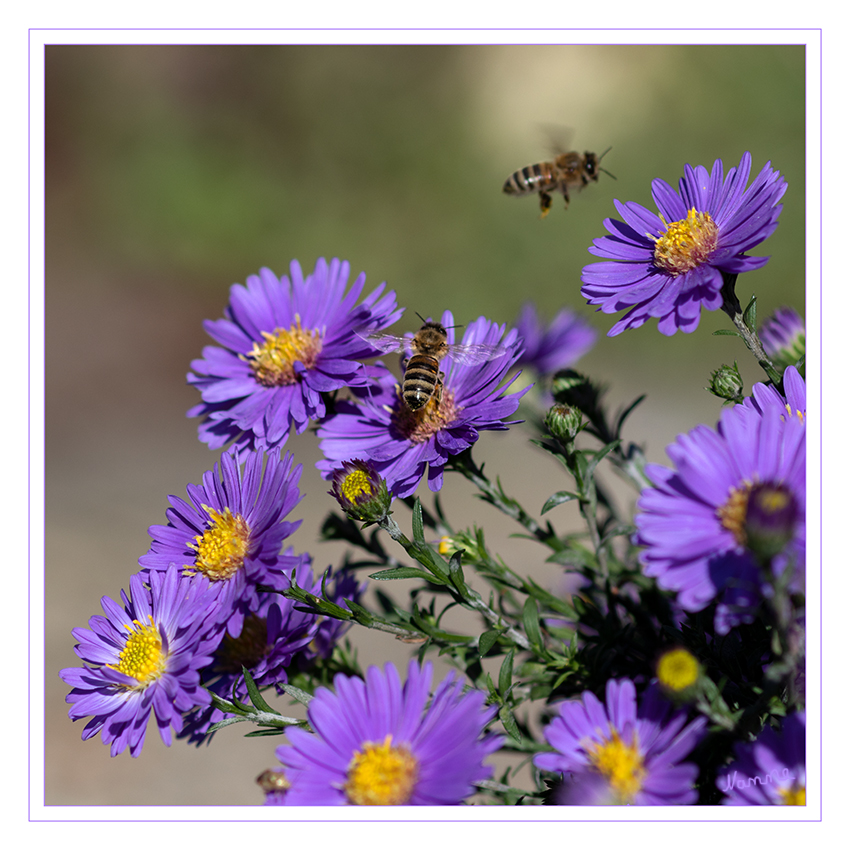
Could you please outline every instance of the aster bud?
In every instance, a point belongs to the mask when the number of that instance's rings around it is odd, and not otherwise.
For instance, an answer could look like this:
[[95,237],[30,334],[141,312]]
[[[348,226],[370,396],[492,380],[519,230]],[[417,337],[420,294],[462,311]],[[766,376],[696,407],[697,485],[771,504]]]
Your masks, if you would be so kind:
[[765,562],[782,552],[793,537],[799,513],[797,502],[793,494],[785,485],[778,483],[764,483],[753,486],[748,498],[744,526],[748,548],[761,560]]
[[744,385],[736,361],[733,366],[723,365],[712,373],[710,386],[707,388],[709,392],[722,399],[740,404],[743,400],[743,389]]
[[392,498],[388,491],[386,482],[377,472],[371,463],[357,459],[350,461],[344,461],[342,468],[334,471],[332,478],[332,490],[328,491],[337,501],[347,516],[354,520],[372,523],[378,522],[387,516]]
[[759,331],[759,335],[765,351],[777,368],[782,369],[792,365],[796,365],[805,355],[805,326],[803,320],[793,308],[781,307],[763,323]]
[[574,406],[585,412],[597,409],[600,395],[600,390],[585,376],[571,369],[559,371],[554,377],[552,387],[552,393],[557,403]]
[[556,439],[564,443],[571,443],[582,428],[582,415],[579,410],[566,404],[555,403],[549,410],[544,421],[549,433]]

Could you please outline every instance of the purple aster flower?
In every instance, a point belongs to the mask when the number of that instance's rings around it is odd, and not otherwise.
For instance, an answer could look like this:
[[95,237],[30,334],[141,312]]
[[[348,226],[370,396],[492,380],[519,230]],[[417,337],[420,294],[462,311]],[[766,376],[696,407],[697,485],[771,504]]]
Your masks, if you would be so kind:
[[[238,637],[224,634],[208,667],[202,673],[204,686],[225,699],[235,698],[245,703],[249,702],[248,692],[243,673],[244,666],[260,689],[273,686],[282,694],[282,685],[288,682],[286,668],[305,656],[316,656],[311,644],[316,639],[322,619],[315,614],[298,608],[295,601],[268,592],[253,603]],[[185,719],[185,726],[180,736],[198,744],[204,741],[211,725],[231,716],[211,705],[192,711]],[[315,581],[311,566],[305,562],[297,567],[292,577],[296,585],[315,595],[321,595],[321,581]]]
[[319,259],[313,272],[305,278],[297,261],[290,263],[291,278],[279,278],[266,268],[248,278],[246,286],[233,284],[225,319],[203,323],[208,333],[221,347],[206,346],[202,359],[193,361],[187,380],[201,391],[202,403],[191,409],[187,416],[203,416],[198,437],[215,450],[234,440],[240,455],[249,450],[278,448],[285,443],[292,425],[301,434],[311,420],[321,419],[326,413],[323,393],[367,382],[368,376],[359,360],[377,354],[358,334],[372,332],[394,323],[403,311],[396,308],[394,291],[382,296],[385,284],[381,284],[360,305],[356,304],[365,284],[365,274],[360,274],[346,294],[349,262]]
[[[326,459],[316,463],[324,478],[330,478],[343,461],[370,460],[393,494],[399,497],[411,496],[427,469],[429,489],[436,491],[442,487],[443,468],[449,457],[463,452],[477,441],[481,430],[506,430],[509,424],[501,420],[516,411],[521,397],[530,387],[512,394],[505,392],[518,375],[514,375],[506,384],[499,386],[522,352],[522,343],[515,329],[505,334],[505,327],[481,317],[466,328],[461,344],[502,346],[506,353],[484,363],[468,364],[459,362],[450,352],[440,364],[444,373],[439,401],[435,397],[417,411],[412,411],[404,401],[390,372],[361,393],[363,403],[340,402],[336,413],[319,426],[320,447]],[[453,315],[447,310],[440,321],[447,330],[449,346],[454,345]]]
[[170,746],[172,729],[180,733],[183,712],[210,703],[210,696],[200,685],[200,670],[208,665],[223,630],[215,611],[218,601],[207,580],[188,581],[175,566],[163,572],[155,572],[146,578],[140,573],[130,577],[130,597],[121,591],[122,606],[105,596],[101,601],[105,616],[95,615],[89,621],[90,629],[76,628],[72,632],[79,643],[74,650],[86,665],[60,670],[60,677],[73,688],[65,701],[73,705],[68,714],[73,720],[92,715],[81,736],[85,741],[100,732],[103,742],[111,745],[111,755],[115,756],[128,747],[132,756],[137,757],[142,749],[149,717],[153,711],[163,741]]
[[652,317],[658,318],[658,331],[669,336],[680,330],[689,334],[698,326],[701,308],[714,311],[723,305],[724,275],[734,275],[763,267],[769,258],[744,255],[774,233],[782,207],[779,202],[788,185],[767,163],[751,185],[745,189],[751,166],[751,155],[746,152],[737,168],[731,168],[724,181],[723,163],[717,159],[710,174],[704,167],[686,165],[678,193],[663,180],[653,179],[652,194],[659,211],[658,216],[634,202],[613,201],[624,222],[606,218],[605,225],[611,235],[595,239],[590,252],[608,261],[585,266],[582,275],[582,295],[606,314],[626,309],[630,310],[607,334],[613,337],[628,328],[638,327]]
[[796,417],[802,421],[806,415],[806,396],[805,383],[795,366],[787,366],[783,375],[783,384],[784,396],[771,384],[759,383],[754,386],[752,397],[744,400],[744,405],[749,408],[756,409],[764,415],[768,414],[782,418]]
[[533,304],[529,302],[523,306],[515,326],[526,348],[517,363],[518,367],[528,367],[540,374],[550,374],[573,365],[593,346],[597,332],[583,319],[568,309],[562,309],[555,317],[549,326],[544,328]]
[[297,484],[302,470],[301,464],[294,467],[288,451],[282,460],[271,454],[264,459],[262,452],[248,454],[241,470],[234,453],[225,453],[211,471],[205,472],[202,486],[188,484],[189,502],[170,495],[171,508],[166,510],[168,525],[150,526],[149,533],[153,539],[150,550],[139,559],[139,564],[147,571],[165,570],[174,562],[188,573],[208,577],[219,595],[228,630],[233,637],[239,637],[245,615],[256,608],[257,585],[263,585],[283,589],[289,587],[289,575],[307,556],[296,556],[289,550],[281,555],[282,542],[299,527],[300,522],[283,521],[301,497]]
[[457,805],[476,791],[472,783],[487,779],[493,770],[482,761],[502,744],[500,735],[482,734],[497,708],[484,708],[485,693],[478,691],[463,692],[463,685],[451,671],[438,687],[429,705],[432,664],[426,663],[421,669],[414,659],[409,663],[407,680],[403,686],[395,669],[390,663],[383,669],[371,666],[363,680],[338,674],[334,680],[336,694],[319,687],[306,715],[315,734],[291,726],[285,733],[292,746],[280,746],[276,751],[291,785],[283,801],[287,805]]
[[793,308],[781,307],[765,321],[759,331],[759,336],[763,345],[765,352],[778,368],[796,364],[805,354],[805,326],[803,320]]
[[806,805],[805,738],[805,711],[786,716],[779,733],[769,727],[765,728],[754,742],[736,744],[736,760],[725,772],[718,776],[717,787],[728,796],[723,800],[723,805]]
[[753,407],[739,405],[723,411],[716,431],[701,424],[666,449],[676,468],[648,465],[645,473],[656,486],[645,489],[638,501],[636,544],[646,547],[639,555],[646,575],[656,578],[660,587],[678,593],[678,604],[688,612],[703,610],[722,590],[726,594],[718,609],[714,625],[722,635],[738,622],[751,621],[758,601],[768,591],[754,555],[759,553],[750,536],[769,518],[771,505],[777,508],[785,529],[787,545],[771,564],[775,577],[783,573],[790,560],[796,569],[790,590],[802,590],[805,558],[805,421],[795,416],[763,415]]
[[675,711],[654,686],[645,693],[638,709],[634,684],[628,679],[607,682],[605,706],[588,690],[580,698],[561,703],[560,713],[545,730],[545,738],[557,752],[536,754],[533,761],[541,769],[566,774],[559,802],[574,805],[690,805],[697,800],[697,792],[692,788],[699,772],[697,765],[681,762],[701,738],[706,720],[700,717],[686,726],[687,711]]

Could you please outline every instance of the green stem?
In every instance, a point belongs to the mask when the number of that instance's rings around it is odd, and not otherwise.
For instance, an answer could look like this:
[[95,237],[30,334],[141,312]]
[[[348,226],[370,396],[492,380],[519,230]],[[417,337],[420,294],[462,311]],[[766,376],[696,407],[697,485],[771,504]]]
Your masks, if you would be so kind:
[[477,486],[485,500],[522,525],[531,535],[554,551],[561,551],[566,548],[551,528],[547,529],[542,527],[513,499],[506,496],[499,486],[493,484],[472,461],[471,454],[467,451],[452,458],[449,463],[449,469],[459,472],[470,481]]
[[756,331],[748,326],[735,291],[735,285],[738,275],[721,272],[724,282],[722,290],[723,300],[722,309],[732,320],[739,334],[770,380],[777,387],[781,387],[782,378],[765,352]]
[[[434,569],[436,559],[431,552],[423,553],[420,545],[412,542],[402,533],[398,524],[388,515],[378,523],[396,542],[400,543],[407,553],[427,569],[445,578],[449,575],[448,569],[436,571]],[[504,627],[504,618],[486,604],[479,594],[470,588],[468,593],[463,596],[455,594],[458,603],[480,613],[490,625],[500,628]],[[518,646],[524,650],[531,650],[531,644],[525,635],[514,627],[508,627],[504,633]],[[451,592],[451,587],[447,586]]]

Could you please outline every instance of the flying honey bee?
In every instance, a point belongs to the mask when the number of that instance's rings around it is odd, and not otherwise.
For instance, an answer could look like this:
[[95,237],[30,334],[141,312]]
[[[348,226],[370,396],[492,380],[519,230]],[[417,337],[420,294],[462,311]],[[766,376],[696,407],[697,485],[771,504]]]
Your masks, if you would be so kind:
[[404,364],[404,375],[402,385],[402,398],[409,409],[415,412],[425,407],[432,398],[439,404],[445,375],[439,368],[440,361],[449,355],[457,363],[468,365],[483,363],[502,356],[508,351],[504,346],[484,344],[448,344],[447,328],[440,323],[426,320],[420,316],[424,324],[412,338],[377,332],[362,337],[375,348],[384,353],[409,349],[412,353]]
[[555,157],[554,161],[537,163],[525,167],[511,174],[503,185],[503,191],[507,194],[519,196],[538,193],[540,198],[541,218],[547,215],[552,205],[551,193],[560,191],[565,201],[565,208],[569,206],[569,188],[581,190],[591,182],[597,182],[600,171],[614,177],[610,172],[600,166],[600,161],[611,149],[610,147],[599,156],[590,152],[581,153],[574,151],[561,154]]

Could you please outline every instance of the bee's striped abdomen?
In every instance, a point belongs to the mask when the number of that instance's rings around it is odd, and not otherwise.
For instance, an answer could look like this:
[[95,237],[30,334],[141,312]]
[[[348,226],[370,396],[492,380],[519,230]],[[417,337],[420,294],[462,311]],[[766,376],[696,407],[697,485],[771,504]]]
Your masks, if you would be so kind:
[[551,190],[555,188],[557,180],[553,172],[553,164],[544,162],[527,166],[513,173],[505,182],[503,186],[503,191],[508,194],[523,195],[535,192]]
[[437,359],[427,355],[415,354],[407,362],[405,370],[402,391],[403,400],[411,410],[417,410],[425,405],[433,395],[439,376],[439,363]]

